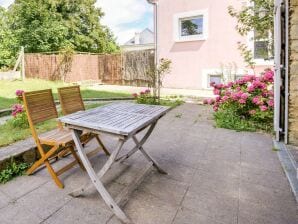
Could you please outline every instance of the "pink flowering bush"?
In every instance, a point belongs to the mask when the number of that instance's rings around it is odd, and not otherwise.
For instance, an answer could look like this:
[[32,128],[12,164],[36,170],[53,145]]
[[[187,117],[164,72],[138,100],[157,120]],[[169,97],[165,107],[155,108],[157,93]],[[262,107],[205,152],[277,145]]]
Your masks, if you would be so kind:
[[16,98],[18,102],[18,103],[13,105],[12,108],[12,114],[13,118],[11,121],[11,122],[14,127],[27,128],[29,125],[26,113],[24,109],[23,103],[23,99],[22,95],[24,91],[22,90],[16,90]]
[[152,105],[158,104],[158,102],[156,98],[155,99],[151,93],[150,89],[146,89],[146,90],[139,92],[141,93],[135,93],[131,95],[136,99],[137,103],[142,104],[154,104]]
[[212,105],[215,112],[215,119],[219,127],[241,130],[256,130],[260,129],[268,131],[272,128],[273,119],[274,97],[273,90],[274,74],[272,70],[267,70],[259,77],[252,75],[247,75],[240,79],[226,84],[220,84],[210,83],[213,88],[213,92],[217,97],[214,99],[208,99],[203,102],[206,104]]

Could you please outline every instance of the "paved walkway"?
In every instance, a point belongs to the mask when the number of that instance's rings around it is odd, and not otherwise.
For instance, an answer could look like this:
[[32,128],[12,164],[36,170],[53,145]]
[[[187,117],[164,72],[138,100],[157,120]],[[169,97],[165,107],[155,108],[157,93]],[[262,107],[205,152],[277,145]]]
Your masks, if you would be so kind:
[[[214,97],[212,90],[205,90],[187,89],[167,88],[163,87],[162,89],[161,87],[161,95],[164,96],[174,95],[178,96],[199,97],[206,97],[210,98]],[[132,93],[138,93],[145,90],[147,88],[145,87],[123,86],[124,85],[122,85],[96,85],[88,88],[92,89],[106,91],[118,91]]]
[[[298,223],[297,206],[276,154],[273,150],[271,137],[261,134],[236,132],[228,130],[213,128],[209,107],[185,104],[172,111],[162,119],[150,139],[145,146],[154,158],[168,171],[169,175],[165,176],[160,174],[153,170],[133,194],[124,209],[136,224],[237,224],[294,224]],[[45,170],[41,171],[30,177],[22,176],[4,185],[0,185],[0,224],[36,223],[57,224],[120,224],[94,190],[87,193],[85,197],[73,199],[67,194],[87,180],[86,174],[77,168],[61,176],[65,184],[65,189],[61,190],[56,187]],[[144,163],[141,155],[137,155],[123,165],[117,166],[103,179],[114,196],[129,183]],[[106,157],[102,154],[92,160],[94,165],[98,170]],[[115,145],[114,141],[103,138],[111,148]],[[116,177],[114,181],[110,180]]]

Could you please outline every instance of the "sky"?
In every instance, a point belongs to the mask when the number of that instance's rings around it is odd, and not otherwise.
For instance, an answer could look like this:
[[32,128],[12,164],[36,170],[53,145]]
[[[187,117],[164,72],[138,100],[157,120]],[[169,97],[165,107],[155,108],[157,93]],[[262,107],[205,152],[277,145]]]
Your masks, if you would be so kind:
[[[112,31],[117,39],[118,44],[122,44],[126,42],[134,36],[135,32],[141,32],[143,29],[148,28],[153,29],[153,10],[152,5],[148,4],[146,0],[97,0],[96,6],[101,7],[105,14],[104,18],[102,19],[101,23],[109,27]],[[15,0],[0,0],[0,5],[6,7],[7,7]]]

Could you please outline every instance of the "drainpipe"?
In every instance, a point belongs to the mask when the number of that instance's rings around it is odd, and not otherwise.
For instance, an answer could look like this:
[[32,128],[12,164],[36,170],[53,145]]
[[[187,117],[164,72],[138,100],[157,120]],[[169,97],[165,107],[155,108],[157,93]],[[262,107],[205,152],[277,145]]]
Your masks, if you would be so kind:
[[275,51],[275,62],[274,89],[274,128],[276,135],[276,140],[280,142],[280,131],[281,133],[280,124],[280,99],[281,77],[281,70],[283,66],[281,63],[281,6],[282,0],[275,0],[274,19],[274,29]]
[[[155,55],[155,67],[157,67],[158,63],[158,0],[147,0],[148,3],[152,5],[153,5],[154,9],[154,39]],[[157,75],[157,81],[158,83],[159,82],[160,78],[158,74]],[[160,96],[159,88],[158,91],[157,95]],[[157,83],[157,84],[158,86],[159,84]],[[156,96],[156,93],[155,94]]]
[[284,1],[285,5],[285,28],[286,37],[285,44],[286,45],[285,48],[286,50],[285,55],[286,59],[285,60],[285,136],[284,138],[285,144],[288,144],[288,123],[289,111],[288,107],[289,99],[289,4],[288,0],[286,0]]

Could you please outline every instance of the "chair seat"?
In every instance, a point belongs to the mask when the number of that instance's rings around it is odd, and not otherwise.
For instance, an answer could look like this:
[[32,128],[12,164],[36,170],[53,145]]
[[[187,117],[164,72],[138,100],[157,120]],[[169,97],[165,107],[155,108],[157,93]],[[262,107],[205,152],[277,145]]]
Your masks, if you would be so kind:
[[58,128],[39,135],[40,142],[44,144],[55,145],[60,145],[64,146],[68,144],[73,143],[73,139],[70,130],[66,129]]

